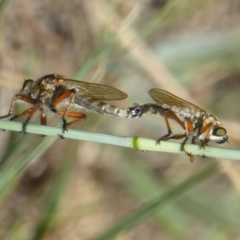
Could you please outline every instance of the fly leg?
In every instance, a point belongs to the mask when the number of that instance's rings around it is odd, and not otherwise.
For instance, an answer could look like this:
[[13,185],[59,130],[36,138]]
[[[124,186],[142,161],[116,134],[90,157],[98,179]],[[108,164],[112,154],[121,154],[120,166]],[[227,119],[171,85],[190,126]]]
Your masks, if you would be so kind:
[[205,140],[200,140],[201,143],[200,148],[201,149],[205,149],[205,145],[206,147],[209,140],[207,139],[203,139]]
[[209,141],[210,132],[212,128],[212,124],[210,124],[212,123],[208,124],[201,129],[200,129],[199,133],[200,135],[204,133],[205,131],[206,133],[206,137],[202,140],[199,141],[201,142],[200,149],[203,148],[203,150]]
[[[184,146],[185,146],[186,143],[189,138],[189,132],[192,133],[194,132],[194,128],[192,123],[190,119],[189,118],[185,118],[184,124],[185,128],[186,137],[182,143],[181,147],[181,151],[183,151],[190,157],[190,161],[193,162],[194,160],[194,155],[191,155],[193,154],[186,151]],[[195,138],[193,135],[192,140],[192,144],[195,144]]]
[[[70,112],[69,110],[71,106],[74,102],[74,99],[76,94],[76,90],[75,89],[71,89],[66,91],[62,94],[56,99],[55,99],[50,107],[50,110],[57,114],[62,115],[62,124],[63,122],[62,129],[63,134],[66,130],[67,132],[67,126],[69,126],[86,119],[86,115],[82,113],[78,112]],[[70,97],[70,99],[66,109],[64,111],[58,110],[55,108],[56,106],[67,98]],[[78,119],[72,120],[74,121],[68,122],[66,121],[65,117],[69,117],[76,118]],[[60,137],[62,137],[61,135]]]
[[[161,139],[162,140],[177,139],[181,139],[185,137],[185,138],[181,145],[181,151],[183,151],[190,157],[190,161],[193,162],[194,160],[194,156],[190,153],[186,151],[184,147],[189,137],[189,132],[194,132],[193,125],[190,119],[189,118],[185,118],[185,121],[183,122],[179,119],[177,115],[171,110],[170,109],[166,109],[164,112],[164,117],[166,125],[168,132],[167,134],[157,140],[157,144],[160,144]],[[171,128],[169,123],[168,116],[172,117],[185,131],[185,133],[183,134],[173,135],[172,132]]]
[[180,126],[184,129],[185,129],[185,127],[183,123],[172,110],[168,109],[165,109],[164,114],[163,113],[164,117],[164,118],[166,125],[168,133],[157,140],[157,144],[160,144],[161,139],[162,140],[166,140],[171,139],[175,136],[173,134],[172,136],[172,131],[170,126],[168,118],[169,116],[173,118],[176,122],[178,122]]
[[[65,118],[62,118],[63,123],[62,130],[62,134],[59,134],[60,138],[64,139],[63,133],[66,131],[67,131],[67,126],[69,126],[77,123],[82,121],[86,119],[86,115],[82,113],[76,112],[67,112],[67,113],[64,111],[60,111],[55,109],[55,113],[56,113],[60,115],[65,115],[65,116],[73,118],[78,118],[70,122],[67,122]],[[52,109],[51,109],[52,111],[54,110]]]
[[29,97],[28,97],[21,95],[16,95],[13,99],[10,106],[8,114],[4,115],[5,116],[0,116],[0,119],[6,118],[11,116],[13,111],[14,106],[17,100],[21,100],[28,103],[32,104],[36,104],[35,100]]
[[23,122],[23,127],[22,129],[23,133],[26,133],[26,128],[29,121],[33,115],[36,111],[38,106],[36,105],[38,104],[35,105],[32,107],[26,110],[20,114],[15,115],[11,118],[9,120],[11,121],[24,115],[28,115],[28,116],[24,123]]
[[173,111],[169,109],[165,109],[164,114],[163,113],[164,117],[164,118],[168,132],[167,134],[157,140],[157,144],[161,144],[160,143],[161,140],[176,139],[180,139],[187,135],[185,134],[177,135],[173,135],[172,132],[169,122],[168,118],[169,116],[173,118],[186,132],[186,127],[185,125],[177,116]]
[[[186,137],[182,143],[181,146],[181,151],[183,151],[189,156],[190,160],[190,162],[193,162],[195,157],[194,156],[193,154],[185,150],[185,145],[187,141],[189,138],[190,137]],[[194,141],[195,140],[192,140],[192,144]]]
[[174,135],[170,138],[173,139],[180,139],[185,138],[183,142],[181,144],[181,151],[186,153],[190,158],[190,161],[193,162],[194,160],[194,155],[186,150],[185,149],[185,145],[189,138],[190,137],[185,134],[180,134],[178,135]]
[[9,120],[11,121],[22,116],[27,115],[28,115],[27,119],[26,120],[23,124],[23,128],[22,129],[23,133],[26,133],[26,127],[33,114],[34,114],[37,109],[38,105],[35,100],[29,97],[28,97],[21,95],[16,95],[13,99],[11,103],[10,108],[8,114],[0,117],[0,119],[5,118],[12,116],[13,108],[16,102],[16,100],[21,100],[28,103],[33,104],[34,104],[34,106],[26,110],[20,114],[17,114],[10,118]]
[[67,126],[69,126],[77,123],[86,119],[86,115],[82,113],[76,112],[68,112],[66,113],[65,111],[61,111],[57,110],[56,113],[62,115],[73,118],[78,118],[70,122],[67,122],[65,118],[62,118],[63,122],[63,131],[64,129],[63,134],[66,130],[67,132]]

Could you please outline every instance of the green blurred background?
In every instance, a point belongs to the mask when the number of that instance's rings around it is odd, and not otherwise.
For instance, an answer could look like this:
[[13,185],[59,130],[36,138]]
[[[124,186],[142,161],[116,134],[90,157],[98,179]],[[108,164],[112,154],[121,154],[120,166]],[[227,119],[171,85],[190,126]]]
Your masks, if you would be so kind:
[[[71,78],[110,85],[125,92],[130,96],[125,100],[113,103],[120,107],[126,108],[136,102],[144,103],[153,102],[146,92],[152,88],[162,88],[195,103],[217,115],[222,121],[229,134],[229,143],[225,143],[222,147],[239,148],[240,92],[240,2],[236,0],[180,0],[176,1],[158,0],[90,0],[49,1],[6,0],[0,2],[1,11],[0,32],[0,115],[6,114],[12,98],[21,88],[24,79],[36,79],[50,73],[58,73]],[[70,239],[116,239],[121,240],[136,239],[140,240],[153,239],[240,239],[240,168],[238,163],[228,160],[196,157],[194,163],[190,163],[187,155],[182,155],[146,152],[91,142],[85,142],[8,132],[0,132],[0,228],[0,239]],[[150,116],[139,119],[116,119],[96,114],[88,114],[87,121],[72,127],[86,131],[103,133],[122,136],[136,136],[157,139],[167,132],[162,119]],[[48,113],[49,125],[61,127],[60,117]],[[16,112],[24,109],[24,104],[16,107]],[[157,198],[157,207],[150,204]],[[39,124],[39,118],[32,121]]]

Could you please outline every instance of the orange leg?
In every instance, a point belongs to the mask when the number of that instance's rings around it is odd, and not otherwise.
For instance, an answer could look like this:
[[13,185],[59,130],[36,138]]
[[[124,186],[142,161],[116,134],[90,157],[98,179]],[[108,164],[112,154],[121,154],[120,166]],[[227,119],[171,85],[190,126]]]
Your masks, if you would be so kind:
[[[11,103],[10,108],[8,114],[0,117],[0,119],[2,118],[6,118],[12,116],[13,109],[15,104],[17,100],[21,100],[31,104],[34,104],[34,106],[26,110],[20,114],[17,114],[10,118],[10,122],[11,121],[22,116],[27,115],[28,115],[27,119],[26,120],[23,124],[23,130],[24,134],[26,131],[26,127],[29,121],[33,115],[36,111],[38,107],[42,110],[42,113],[41,118],[46,114],[43,114],[43,105],[40,101],[40,103],[36,103],[36,100],[32,99],[32,98],[21,95],[16,95],[13,99]],[[46,123],[46,116],[45,116],[45,120],[41,120],[42,125],[43,124]]]
[[45,125],[46,127],[47,123],[47,119],[46,116],[44,112],[42,112],[40,116],[41,124],[41,125]]
[[[190,153],[186,151],[184,147],[189,137],[189,133],[193,133],[194,132],[194,128],[192,123],[190,119],[188,118],[186,118],[184,122],[186,134],[186,137],[182,143],[181,150],[182,151],[183,151],[190,157],[190,161],[193,162],[194,160],[194,155],[193,155]],[[192,137],[192,143],[196,142],[195,141],[194,137]]]
[[204,140],[201,140],[201,143],[200,148],[204,148],[207,144],[209,140],[210,133],[212,126],[212,124],[210,123],[208,124],[202,128],[200,129],[199,133],[202,134],[205,132],[206,132],[206,136]]
[[186,151],[184,147],[186,143],[189,138],[186,134],[180,134],[178,135],[174,135],[170,138],[173,139],[180,139],[185,138],[183,141],[181,145],[181,151],[185,152],[190,158],[190,161],[193,162],[194,160],[194,156],[190,153]]
[[24,134],[26,131],[26,127],[31,118],[38,108],[41,110],[40,120],[41,124],[42,125],[46,125],[47,123],[46,115],[45,115],[43,107],[43,103],[41,101],[37,102],[36,100],[29,97],[27,97],[23,95],[16,95],[13,99],[11,104],[10,107],[8,114],[1,117],[0,118],[6,118],[11,116],[13,111],[14,106],[16,102],[16,100],[21,100],[28,103],[33,104],[34,104],[34,106],[26,110],[20,114],[17,114],[10,118],[10,121],[25,115],[29,115],[28,116],[26,120],[23,124],[23,130]]
[[64,117],[63,119],[63,130],[66,131],[67,131],[67,126],[69,126],[77,123],[86,119],[86,115],[82,113],[78,112],[68,112],[56,110],[55,114],[56,113],[60,115],[64,115],[68,117],[76,118],[78,118],[70,122],[68,122],[66,121]]
[[[86,115],[82,113],[76,112],[67,112],[67,113],[64,111],[58,111],[57,109],[55,113],[62,115],[64,115],[64,114],[68,117],[78,118],[70,122],[67,122],[65,118],[62,118],[63,123],[62,132],[63,133],[66,131],[67,131],[67,126],[69,126],[77,123],[86,119]],[[60,138],[64,139],[64,138],[63,134],[58,134]]]
[[[193,154],[185,150],[185,145],[188,139],[189,139],[188,135],[184,140],[181,145],[181,151],[184,151],[190,158],[190,162],[193,162],[194,160],[194,155],[191,155]],[[193,139],[192,140],[193,142]]]
[[[167,134],[157,140],[158,145],[159,144],[161,140],[176,139],[180,139],[184,137],[188,137],[189,133],[190,132],[194,132],[193,126],[190,120],[191,119],[186,119],[183,123],[172,110],[168,109],[167,108],[164,112],[164,117],[166,125],[168,132]],[[172,117],[185,131],[186,132],[185,134],[177,135],[172,135],[172,131],[168,120],[168,116]]]
[[71,99],[70,100],[69,104],[73,103],[74,98],[76,94],[76,90],[74,89],[70,89],[72,90],[67,90],[64,92],[57,98],[53,101],[52,106],[54,107],[61,102],[67,98],[72,95]]
[[[67,126],[69,126],[77,123],[81,121],[86,119],[86,115],[82,113],[78,112],[70,112],[69,110],[71,106],[74,102],[74,100],[76,93],[75,89],[71,89],[66,91],[62,94],[56,99],[54,101],[50,107],[50,110],[57,114],[62,115],[63,127],[62,126],[63,132],[67,131]],[[58,110],[55,108],[56,106],[67,98],[70,97],[69,103],[67,107],[64,111]],[[77,119],[70,122],[67,122],[65,118],[66,116],[68,117],[77,118]]]
[[26,131],[26,127],[29,121],[35,112],[36,112],[38,105],[34,105],[34,106],[26,110],[20,114],[14,115],[11,119],[10,117],[10,121],[11,121],[24,115],[28,115],[28,116],[24,123],[23,124],[23,133],[27,132]]
[[[192,123],[190,119],[186,118],[184,122],[181,121],[178,117],[172,110],[168,109],[166,109],[164,113],[164,117],[166,125],[168,132],[167,134],[157,140],[157,142],[159,145],[161,140],[177,139],[181,139],[185,137],[184,141],[182,143],[181,147],[181,151],[184,151],[189,157],[190,155],[190,161],[193,162],[194,160],[194,156],[190,153],[185,150],[184,146],[186,143],[189,137],[189,132],[194,132],[194,129]],[[172,135],[172,131],[168,120],[168,116],[172,117],[185,131],[185,133],[184,134],[180,134]]]
[[32,98],[21,95],[16,95],[13,99],[11,103],[10,108],[8,114],[0,117],[0,119],[9,117],[12,115],[14,104],[15,106],[16,100],[21,100],[31,104],[36,104],[36,101],[33,99]]
[[185,125],[183,123],[172,110],[168,109],[167,108],[164,112],[164,117],[166,125],[168,132],[167,134],[157,140],[158,145],[159,144],[161,140],[167,140],[172,138],[173,137],[172,135],[172,131],[168,120],[168,116],[172,117],[178,124],[179,122],[179,124],[185,131]]

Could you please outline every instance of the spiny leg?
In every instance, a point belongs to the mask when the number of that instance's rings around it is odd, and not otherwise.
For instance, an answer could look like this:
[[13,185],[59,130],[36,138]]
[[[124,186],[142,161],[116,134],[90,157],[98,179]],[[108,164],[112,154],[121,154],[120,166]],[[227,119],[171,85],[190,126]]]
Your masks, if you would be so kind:
[[17,114],[13,116],[10,120],[11,121],[24,115],[29,115],[23,124],[23,133],[26,133],[26,128],[28,123],[37,109],[38,108],[42,111],[41,116],[41,123],[42,125],[46,125],[46,116],[43,112],[43,104],[40,100],[37,104],[36,102],[37,101],[33,99],[25,96],[20,95],[16,95],[14,98],[10,107],[9,114],[8,114],[9,116],[12,115],[12,110],[16,100],[19,99],[20,99],[28,103],[35,104],[34,106],[26,110],[20,114]]
[[[77,123],[82,121],[86,119],[86,115],[78,112],[67,112],[66,116],[69,117],[78,118],[70,122],[67,122],[64,117],[63,120],[63,125],[64,123],[63,128],[64,129],[63,133],[66,131],[67,131],[67,126],[69,126]],[[64,114],[64,111],[59,111],[56,113],[60,114]],[[64,138],[63,134],[61,134],[59,134],[60,138],[64,139]]]
[[8,114],[1,116],[0,119],[6,118],[11,116],[13,111],[13,108],[17,99],[17,96],[15,96],[12,100],[8,113]]
[[[185,152],[190,158],[190,161],[193,162],[194,160],[194,156],[190,153],[186,151],[184,147],[189,137],[189,132],[194,132],[194,129],[191,120],[188,118],[187,117],[183,123],[178,117],[172,110],[168,109],[166,109],[164,113],[164,117],[168,132],[168,133],[159,139],[157,140],[157,144],[160,144],[161,139],[162,140],[177,139],[181,139],[185,137],[185,138],[181,145],[181,151]],[[168,116],[171,116],[185,131],[185,133],[184,134],[180,134],[172,135],[172,131],[168,120]],[[194,142],[194,139],[193,140]]]
[[78,112],[67,112],[66,114],[66,111],[62,111],[55,109],[51,108],[51,110],[55,113],[60,115],[64,115],[68,117],[76,118],[78,118],[70,122],[67,122],[65,118],[62,118],[63,124],[62,128],[63,130],[63,134],[66,130],[67,132],[67,127],[82,121],[86,119],[87,116],[85,114]]
[[[190,119],[189,118],[185,118],[184,122],[185,130],[186,137],[182,143],[181,147],[181,151],[183,151],[190,157],[190,161],[193,162],[194,160],[194,155],[191,155],[193,154],[188,152],[184,149],[186,148],[184,147],[189,137],[189,132],[192,133],[194,132],[194,128],[192,123]],[[192,144],[195,140],[194,137],[193,135],[192,142]]]
[[207,146],[207,143],[210,141],[207,139],[203,139],[205,140],[200,140],[201,144],[200,145],[200,149],[205,149],[205,146]]
[[34,106],[26,110],[20,114],[15,115],[11,118],[9,120],[11,121],[22,116],[27,115],[28,115],[28,116],[24,123],[23,124],[23,130],[22,128],[23,133],[26,133],[26,127],[29,121],[37,109],[37,105],[34,105]]
[[76,112],[67,112],[67,114],[63,112],[62,110],[62,113],[58,113],[61,112],[61,111],[60,111],[58,111],[57,114],[63,114],[61,115],[65,114],[65,116],[74,118],[78,118],[70,122],[67,122],[65,118],[63,118],[63,127],[64,131],[67,131],[67,126],[70,126],[82,121],[86,119],[86,115],[82,113]]
[[47,125],[47,121],[46,114],[42,111],[40,116],[40,120],[41,124],[42,125],[46,126]]
[[194,144],[196,144],[195,141],[196,136],[193,136],[192,139],[191,143]]
[[183,142],[182,141],[180,150],[184,152],[190,157],[190,161],[193,162],[194,160],[194,155],[193,155],[184,149],[186,148],[184,147],[189,138],[186,134],[180,134],[176,135],[178,134],[171,136],[171,139],[176,139],[176,140],[180,139],[185,138]]
[[[44,112],[44,104],[40,101],[39,100],[38,107],[41,112],[40,117],[40,121],[41,125],[46,126],[47,124],[47,118],[45,113]],[[46,135],[40,134],[41,137],[43,137]]]
[[202,133],[206,132],[206,138],[205,136],[204,140],[200,140],[201,143],[200,148],[201,150],[203,147],[203,150],[209,141],[210,132],[212,127],[212,123],[210,123],[208,124],[202,128],[200,129],[199,134],[204,134]]
[[190,162],[193,162],[194,160],[194,155],[191,154],[193,153],[189,153],[189,152],[185,150],[185,145],[189,138],[187,135],[186,137],[182,143],[181,144],[181,151],[185,152],[190,158]]
[[[62,129],[63,134],[66,130],[67,132],[67,126],[71,125],[71,123],[73,124],[80,121],[81,121],[83,117],[85,120],[86,116],[84,114],[76,112],[69,112],[69,110],[71,106],[74,102],[74,99],[76,94],[76,90],[74,89],[69,89],[71,90],[67,90],[63,93],[57,98],[55,99],[50,107],[50,110],[58,114],[62,115],[62,120],[63,124]],[[60,103],[70,96],[71,96],[67,108],[63,111],[58,110],[54,107]],[[73,121],[73,123],[72,122],[68,123],[67,122],[65,118],[67,116],[71,117],[71,114],[73,118],[80,118],[78,119]]]
[[13,109],[14,106],[17,100],[21,100],[31,104],[35,104],[36,103],[35,100],[29,97],[28,97],[21,95],[16,95],[13,99],[10,106],[8,114],[5,115],[0,117],[0,119],[10,117],[12,115]]
[[167,108],[164,112],[164,118],[166,125],[168,133],[162,137],[157,140],[157,144],[160,144],[161,139],[162,140],[166,140],[171,139],[175,136],[173,134],[172,136],[172,131],[169,123],[168,116],[172,117],[178,124],[179,122],[179,124],[185,131],[185,125],[183,123],[172,110],[168,109]]
[[165,140],[171,139],[175,139],[178,140],[184,138],[185,138],[183,142],[181,144],[181,148],[180,148],[182,152],[184,152],[190,157],[190,161],[193,162],[194,160],[194,155],[193,155],[184,149],[186,148],[184,147],[186,143],[189,138],[189,137],[185,135],[187,134],[177,134],[175,135],[170,136],[168,139]]
[[23,130],[24,134],[26,131],[26,127],[28,122],[36,110],[37,109],[36,102],[35,100],[29,97],[22,95],[16,95],[13,99],[10,106],[8,114],[0,117],[0,119],[5,118],[12,116],[13,108],[16,102],[16,100],[21,100],[28,103],[32,104],[36,104],[34,106],[24,111],[23,113],[15,115],[11,118],[10,117],[10,121],[11,121],[24,115],[29,115],[27,119],[23,124]]

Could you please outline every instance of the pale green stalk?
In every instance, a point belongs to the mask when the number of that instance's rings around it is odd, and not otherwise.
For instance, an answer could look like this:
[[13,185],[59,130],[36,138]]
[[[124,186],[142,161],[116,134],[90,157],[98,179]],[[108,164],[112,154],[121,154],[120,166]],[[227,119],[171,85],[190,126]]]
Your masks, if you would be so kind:
[[[162,141],[161,144],[156,144],[156,140],[151,139],[147,139],[139,137],[125,137],[110,135],[99,133],[83,132],[85,131],[73,130],[69,129],[68,131],[63,134],[64,138],[96,142],[107,144],[114,145],[131,148],[144,151],[153,151],[166,152],[170,153],[185,154],[180,150],[181,146],[181,143],[179,143],[168,141]],[[189,144],[185,144],[185,150],[194,155],[199,155],[203,157],[211,157],[229,159],[240,160],[240,150],[215,147],[207,146],[205,148],[201,148],[197,145]],[[36,134],[50,136],[54,136],[59,137],[62,133],[62,129],[54,127],[38,125],[28,124],[26,132]],[[0,120],[0,128],[2,129],[16,131],[21,132],[22,128],[22,123],[18,122],[9,122],[11,121]]]

